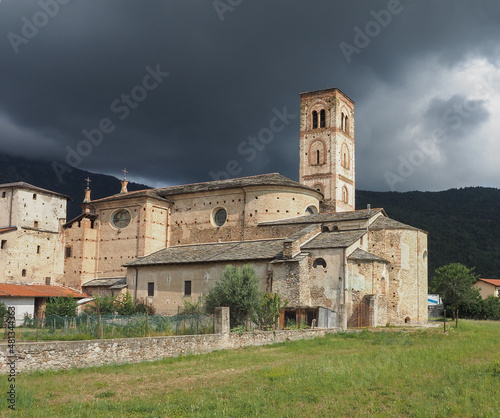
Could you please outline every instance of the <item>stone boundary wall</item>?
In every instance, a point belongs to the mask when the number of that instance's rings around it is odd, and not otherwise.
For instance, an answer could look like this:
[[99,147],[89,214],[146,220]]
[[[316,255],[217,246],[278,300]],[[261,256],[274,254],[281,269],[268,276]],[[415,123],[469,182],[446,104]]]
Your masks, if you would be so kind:
[[[250,346],[255,346],[320,337],[337,332],[337,329],[310,329],[300,330],[257,331],[241,334],[229,333],[202,335],[112,339],[102,340],[38,342],[29,343],[16,342],[16,350],[15,369],[16,373],[40,370],[56,370],[112,364],[136,363],[144,361],[152,361],[189,354],[201,354],[224,349],[235,349]],[[7,343],[0,345],[0,374],[8,374],[11,369],[9,363],[13,358],[9,356]]]

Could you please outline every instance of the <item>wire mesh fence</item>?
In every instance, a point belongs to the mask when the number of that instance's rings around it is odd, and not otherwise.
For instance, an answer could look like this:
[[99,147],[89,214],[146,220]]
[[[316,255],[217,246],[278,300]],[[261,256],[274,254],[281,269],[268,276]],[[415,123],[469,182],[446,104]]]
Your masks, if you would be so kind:
[[41,318],[25,318],[23,326],[17,328],[16,335],[19,339],[35,341],[44,340],[74,340],[97,339],[180,335],[209,334],[214,332],[214,316],[200,313],[180,313],[173,316],[151,315],[138,314],[129,316],[115,315],[89,315],[84,313],[74,317],[63,317],[55,315]]

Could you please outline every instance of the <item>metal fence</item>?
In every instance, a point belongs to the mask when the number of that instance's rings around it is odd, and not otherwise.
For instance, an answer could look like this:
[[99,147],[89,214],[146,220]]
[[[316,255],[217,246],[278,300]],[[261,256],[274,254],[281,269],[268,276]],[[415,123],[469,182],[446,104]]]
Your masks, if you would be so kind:
[[22,327],[18,327],[16,334],[20,339],[33,341],[46,340],[75,340],[158,336],[179,335],[210,334],[214,332],[214,316],[198,313],[180,313],[173,316],[151,315],[138,314],[129,316],[115,315],[95,315],[81,314],[75,317],[50,316],[42,318],[26,318]]

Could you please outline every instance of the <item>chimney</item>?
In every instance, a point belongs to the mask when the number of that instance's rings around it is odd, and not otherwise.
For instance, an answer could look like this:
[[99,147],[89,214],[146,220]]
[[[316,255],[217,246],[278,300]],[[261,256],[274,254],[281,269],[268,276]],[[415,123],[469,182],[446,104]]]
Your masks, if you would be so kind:
[[367,204],[367,208],[369,215],[371,212],[371,204]]

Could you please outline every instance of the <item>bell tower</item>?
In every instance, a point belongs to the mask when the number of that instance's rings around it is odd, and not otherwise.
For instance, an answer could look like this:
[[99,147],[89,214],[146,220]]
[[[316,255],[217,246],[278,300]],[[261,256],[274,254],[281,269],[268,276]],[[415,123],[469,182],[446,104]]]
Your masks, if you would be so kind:
[[300,138],[300,183],[319,191],[324,195],[321,212],[341,212],[355,210],[355,191],[354,120],[354,102],[337,88],[311,92],[301,93]]

